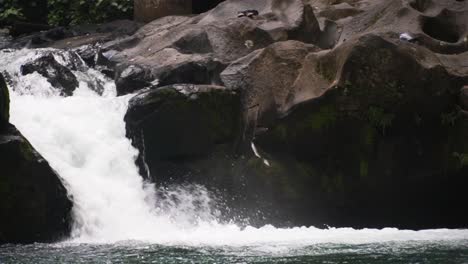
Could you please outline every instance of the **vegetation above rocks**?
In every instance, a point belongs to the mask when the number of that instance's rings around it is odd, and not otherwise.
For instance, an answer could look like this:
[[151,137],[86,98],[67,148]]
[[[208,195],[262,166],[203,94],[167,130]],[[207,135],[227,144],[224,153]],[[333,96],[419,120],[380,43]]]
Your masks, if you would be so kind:
[[100,23],[118,19],[122,19],[131,18],[133,13],[133,0],[30,0],[26,1],[22,0],[0,0],[0,25],[5,25],[15,27],[19,23],[25,23],[54,26],[63,26],[93,23]]

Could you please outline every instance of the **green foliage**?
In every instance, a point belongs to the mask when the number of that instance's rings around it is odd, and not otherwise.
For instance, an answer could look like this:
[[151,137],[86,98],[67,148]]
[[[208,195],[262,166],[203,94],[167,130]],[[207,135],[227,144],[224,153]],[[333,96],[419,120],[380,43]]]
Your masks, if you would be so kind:
[[367,160],[363,159],[360,162],[360,174],[361,178],[365,178],[368,177],[369,173],[369,164]]
[[460,116],[458,111],[453,111],[446,113],[442,113],[441,116],[441,123],[446,126],[455,126],[456,123]]
[[20,20],[24,19],[24,17],[21,5],[20,5],[18,0],[0,0],[0,22],[4,23],[11,20]]
[[49,11],[48,18],[49,25],[73,25],[87,23],[99,23],[111,20],[118,19],[131,18],[133,7],[133,0],[48,0]]
[[0,24],[10,24],[15,21],[21,21],[30,23],[47,24],[55,26],[64,26],[91,23],[100,23],[112,20],[132,18],[133,9],[133,0],[30,0],[26,1],[22,0],[0,0]]
[[459,162],[459,166],[462,167],[468,166],[468,154],[466,153],[462,153],[454,152],[453,155]]
[[325,105],[320,108],[317,112],[312,113],[306,121],[306,126],[314,130],[318,130],[327,129],[331,127],[337,120],[338,118],[338,114],[336,110],[333,106],[329,105]]

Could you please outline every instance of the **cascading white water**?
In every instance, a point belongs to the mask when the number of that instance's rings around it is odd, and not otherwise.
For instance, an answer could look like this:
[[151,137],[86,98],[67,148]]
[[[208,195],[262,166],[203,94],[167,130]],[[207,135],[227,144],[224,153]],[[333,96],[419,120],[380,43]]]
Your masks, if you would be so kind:
[[[11,120],[61,176],[74,202],[74,224],[71,242],[84,243],[112,243],[117,241],[138,240],[153,243],[184,245],[227,245],[234,246],[274,244],[289,247],[304,246],[319,243],[365,243],[412,240],[468,240],[468,230],[450,230],[402,231],[396,229],[370,230],[305,228],[279,229],[269,226],[261,228],[242,228],[235,224],[223,224],[216,221],[216,212],[211,209],[209,194],[201,187],[190,191],[182,188],[171,190],[170,196],[178,196],[177,203],[155,200],[155,186],[144,182],[138,173],[134,162],[137,152],[125,136],[124,116],[130,96],[116,97],[114,83],[92,69],[88,69],[77,75],[81,85],[71,97],[61,97],[44,77],[36,73],[22,76],[18,73],[21,65],[38,57],[43,52],[60,52],[47,50],[21,50],[19,51],[0,51],[0,71],[7,71],[13,81],[11,89]],[[105,93],[101,96],[89,89],[87,83],[93,78],[100,78],[105,84]],[[67,66],[66,57],[60,62]]]

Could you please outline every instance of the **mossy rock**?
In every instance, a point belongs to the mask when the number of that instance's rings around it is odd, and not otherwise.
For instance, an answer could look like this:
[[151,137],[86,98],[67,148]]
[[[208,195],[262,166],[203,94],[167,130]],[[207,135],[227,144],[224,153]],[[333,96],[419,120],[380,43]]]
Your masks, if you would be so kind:
[[[139,94],[130,102],[130,106],[125,118],[127,126],[127,135],[133,139],[133,143],[140,151],[141,163],[144,155],[151,172],[151,167],[162,160],[179,159],[192,159],[207,156],[219,145],[229,144],[233,148],[240,135],[240,99],[237,93],[223,87],[203,85],[173,85]],[[144,170],[144,166],[142,162],[139,169]]]
[[7,125],[6,129],[0,134],[0,244],[11,243],[55,242],[69,235],[71,224],[71,212],[72,204],[59,177],[44,159],[38,154],[27,140],[11,125]]
[[3,75],[0,72],[0,129],[6,126],[6,125],[9,121],[9,100],[10,102],[9,95],[9,91]]

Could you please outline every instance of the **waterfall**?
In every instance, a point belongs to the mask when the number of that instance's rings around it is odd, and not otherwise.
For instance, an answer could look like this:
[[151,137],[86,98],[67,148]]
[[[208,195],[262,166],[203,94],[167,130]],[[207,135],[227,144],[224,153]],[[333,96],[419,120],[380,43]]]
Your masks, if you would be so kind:
[[[59,173],[73,200],[73,230],[69,243],[113,243],[118,241],[138,240],[152,243],[200,245],[241,245],[283,243],[286,245],[310,245],[315,243],[371,243],[380,241],[468,239],[468,231],[455,230],[401,231],[396,229],[372,230],[372,229],[318,229],[313,227],[279,229],[269,225],[261,228],[241,227],[235,224],[218,222],[209,193],[202,187],[188,188],[179,187],[170,190],[157,190],[153,184],[143,181],[134,162],[137,151],[125,136],[125,124],[123,119],[132,95],[116,97],[115,84],[100,73],[83,65],[82,62],[71,62],[72,51],[43,50],[0,50],[0,71],[6,72],[11,84],[11,122],[28,138],[36,149],[47,159],[52,167]],[[70,63],[82,63],[74,73],[79,81],[79,86],[72,96],[64,97],[41,75],[37,73],[21,76],[20,66],[50,52],[60,63],[68,67]],[[98,80],[103,83],[104,92],[100,95],[92,89],[92,82]],[[167,199],[156,199],[156,191],[165,192]]]

